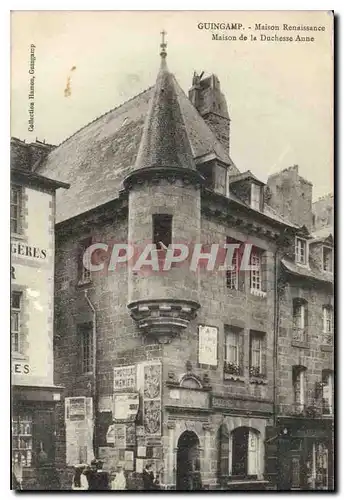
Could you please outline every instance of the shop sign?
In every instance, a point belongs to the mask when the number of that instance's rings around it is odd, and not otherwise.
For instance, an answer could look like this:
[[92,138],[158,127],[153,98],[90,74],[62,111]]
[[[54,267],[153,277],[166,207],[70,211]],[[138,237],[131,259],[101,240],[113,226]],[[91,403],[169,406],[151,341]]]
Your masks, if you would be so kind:
[[137,369],[135,365],[129,365],[131,366],[114,367],[114,391],[124,391],[129,389],[134,391],[136,388],[136,371]]
[[29,375],[30,373],[30,366],[27,362],[15,361],[16,360],[12,361],[12,374],[19,375]]

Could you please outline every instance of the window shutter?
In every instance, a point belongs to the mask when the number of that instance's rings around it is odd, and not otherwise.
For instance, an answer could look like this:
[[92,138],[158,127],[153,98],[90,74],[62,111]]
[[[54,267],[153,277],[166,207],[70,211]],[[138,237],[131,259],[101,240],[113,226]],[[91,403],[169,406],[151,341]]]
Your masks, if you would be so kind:
[[242,376],[244,369],[244,331],[241,331],[239,335],[239,359],[240,373]]
[[262,374],[266,375],[267,374],[266,357],[266,334],[261,340],[261,344],[260,342],[261,348],[261,368]]
[[257,475],[258,473],[258,437],[256,433],[251,430],[249,430],[248,437],[248,474],[251,475]]

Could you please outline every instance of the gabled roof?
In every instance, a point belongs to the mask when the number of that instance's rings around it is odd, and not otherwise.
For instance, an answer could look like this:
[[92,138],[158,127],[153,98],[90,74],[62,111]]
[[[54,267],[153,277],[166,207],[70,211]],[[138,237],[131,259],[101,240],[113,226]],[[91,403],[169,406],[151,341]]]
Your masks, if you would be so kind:
[[229,184],[231,184],[242,181],[247,180],[252,180],[261,185],[265,184],[260,180],[249,170],[244,172],[235,174],[230,176],[229,179]]
[[[42,165],[38,166],[37,172],[50,178],[69,183],[71,188],[67,191],[58,190],[56,197],[57,204],[56,223],[66,220],[110,201],[118,197],[124,179],[134,170],[145,121],[149,108],[149,103],[154,91],[154,87],[146,90],[117,108],[110,111],[87,125],[63,142],[50,153]],[[214,154],[220,160],[236,169],[231,159],[213,133],[172,76],[174,83],[174,91],[179,104],[185,128],[185,132],[189,141],[193,158]]]

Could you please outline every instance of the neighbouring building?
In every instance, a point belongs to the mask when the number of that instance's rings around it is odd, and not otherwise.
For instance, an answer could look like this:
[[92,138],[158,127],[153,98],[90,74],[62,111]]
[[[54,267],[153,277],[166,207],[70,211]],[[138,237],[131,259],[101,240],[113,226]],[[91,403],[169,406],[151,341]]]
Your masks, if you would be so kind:
[[53,147],[37,141],[31,144],[12,138],[11,144],[11,314],[12,410],[12,469],[22,484],[23,489],[34,489],[46,486],[48,482],[53,483],[56,476],[55,465],[55,414],[56,406],[61,399],[61,387],[54,385],[53,344],[54,288],[54,238],[55,216],[55,191],[59,188],[68,188],[67,184],[52,180],[33,171],[34,167]]
[[[334,274],[333,245],[333,195],[325,196],[312,204],[312,185],[299,175],[297,165],[271,176],[268,181],[270,204],[287,218],[300,226],[300,230],[286,242],[286,248],[282,257],[279,278],[276,340],[277,348],[276,381],[276,416],[278,440],[277,465],[277,483],[284,489],[334,489],[334,451],[333,447],[334,417],[334,320],[333,278]],[[277,429],[271,429],[267,454],[274,455],[274,435]]]
[[[70,183],[70,189],[57,192],[55,296],[55,381],[65,388],[64,409],[58,408],[59,437],[68,467],[100,456],[108,470],[121,463],[135,480],[147,462],[152,463],[164,489],[186,489],[200,476],[205,489],[272,489],[282,480],[269,472],[272,463],[276,472],[282,459],[276,454],[271,458],[272,447],[282,447],[279,430],[284,427],[285,405],[301,404],[301,398],[289,401],[299,373],[292,365],[303,366],[312,377],[309,387],[323,381],[321,372],[332,367],[331,353],[318,343],[321,328],[307,331],[318,345],[294,347],[293,319],[299,301],[307,301],[314,310],[314,322],[320,320],[323,305],[329,306],[327,272],[302,264],[307,275],[298,276],[299,264],[288,256],[295,241],[298,254],[304,255],[298,240],[306,241],[316,264],[322,265],[316,256],[320,246],[312,235],[312,207],[309,183],[305,182],[305,205],[291,209],[276,196],[278,178],[266,186],[249,171],[240,172],[229,155],[230,120],[226,102],[216,75],[202,78],[195,73],[188,99],[167,67],[164,43],[161,52],[161,66],[154,86],[85,126],[50,152],[37,169],[38,173]],[[206,253],[209,244],[236,244],[232,270],[208,270],[200,265],[193,271],[190,261],[172,265],[169,271],[162,270],[170,243],[186,243],[190,248],[201,242]],[[158,271],[125,263],[125,252],[118,247],[129,242],[138,258],[148,242],[157,249]],[[240,265],[250,244],[251,271],[242,271]],[[317,429],[316,417],[303,419],[301,423]],[[114,255],[124,262],[112,270],[110,258]],[[89,258],[84,251],[92,245],[99,247]],[[87,259],[100,270],[90,272]]]

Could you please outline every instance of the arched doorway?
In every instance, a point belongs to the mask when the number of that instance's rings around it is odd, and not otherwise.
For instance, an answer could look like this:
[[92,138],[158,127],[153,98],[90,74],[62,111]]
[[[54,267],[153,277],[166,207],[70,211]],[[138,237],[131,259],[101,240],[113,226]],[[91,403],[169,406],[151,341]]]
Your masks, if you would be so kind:
[[200,460],[199,443],[198,435],[191,431],[186,431],[181,434],[178,441],[177,460],[177,466],[176,489],[185,491],[188,490],[197,490],[201,488]]

